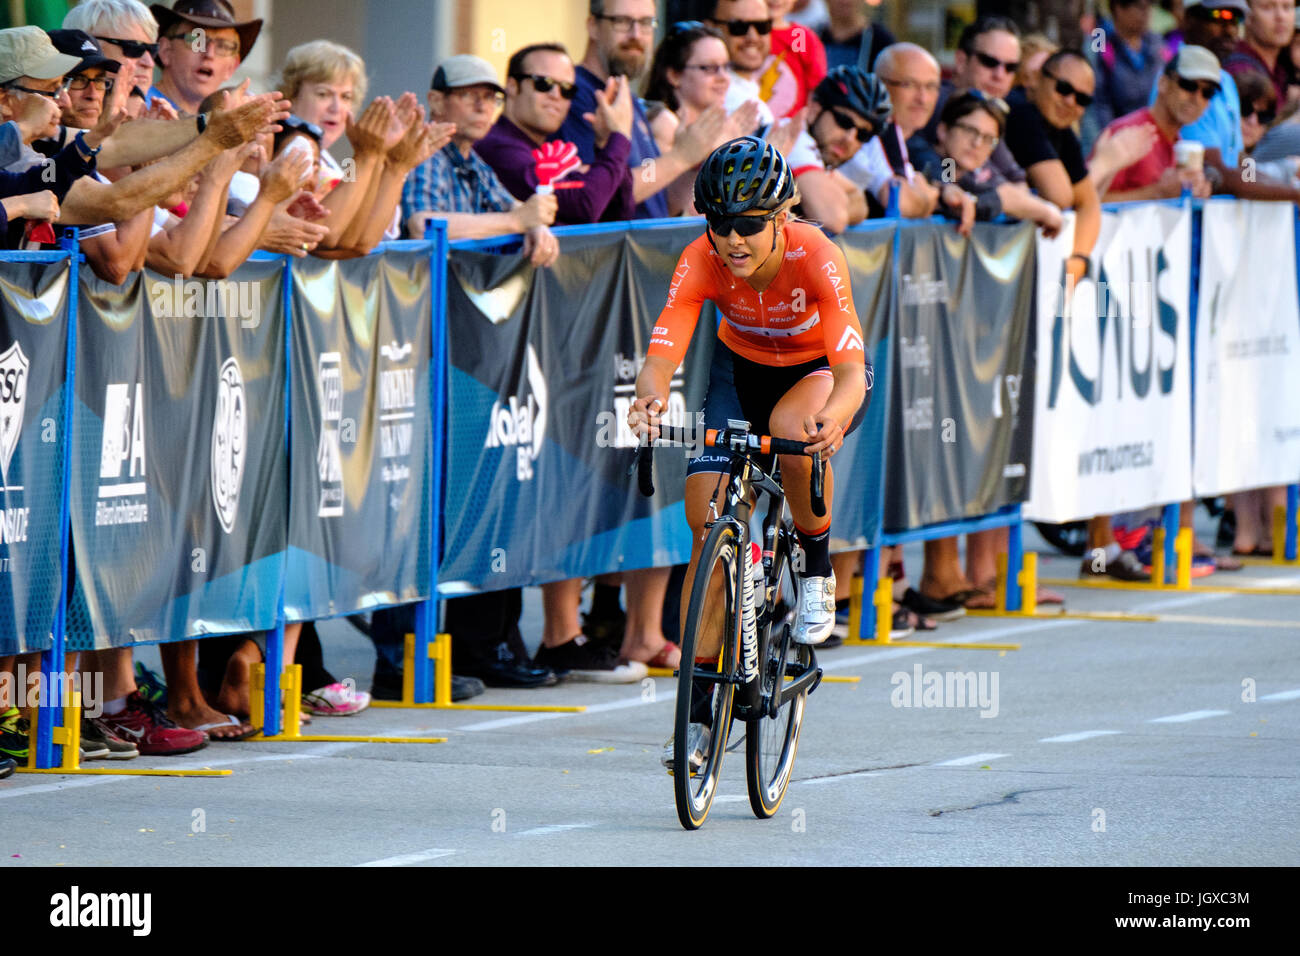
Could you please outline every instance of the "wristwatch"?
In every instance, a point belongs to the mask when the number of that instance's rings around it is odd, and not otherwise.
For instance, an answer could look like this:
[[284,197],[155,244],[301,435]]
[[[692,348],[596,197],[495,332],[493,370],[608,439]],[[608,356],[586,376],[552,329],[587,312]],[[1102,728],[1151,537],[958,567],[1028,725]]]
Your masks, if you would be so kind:
[[208,113],[198,113],[195,117],[198,134],[201,135],[205,132],[208,121]]
[[74,142],[81,153],[91,158],[97,156],[103,147],[102,142],[99,147],[91,148],[86,141],[84,131],[77,133],[74,138]]
[[1078,259],[1084,261],[1085,270],[1085,274],[1091,271],[1091,262],[1090,257],[1082,253],[1078,253],[1076,252],[1067,257],[1067,261],[1071,259]]

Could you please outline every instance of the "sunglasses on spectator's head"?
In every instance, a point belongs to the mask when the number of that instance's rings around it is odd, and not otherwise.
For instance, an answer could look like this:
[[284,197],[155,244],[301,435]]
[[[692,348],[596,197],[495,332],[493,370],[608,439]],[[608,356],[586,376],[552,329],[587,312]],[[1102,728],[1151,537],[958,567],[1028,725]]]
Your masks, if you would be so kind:
[[301,133],[310,137],[320,144],[323,138],[323,130],[317,125],[302,119],[295,115],[291,115],[287,119],[281,120],[280,124],[285,131],[292,131]]
[[1000,97],[987,95],[977,88],[970,88],[966,93],[984,103],[1002,115],[1004,124],[1006,118],[1009,113],[1009,106],[1005,100]]
[[852,117],[834,108],[830,108],[824,111],[830,113],[838,127],[843,130],[853,130],[857,139],[860,143],[868,143],[876,134],[874,128],[870,125],[858,125]]
[[701,21],[697,20],[684,20],[673,23],[669,29],[669,34],[674,35],[704,28],[705,24]]
[[127,58],[139,58],[147,51],[155,60],[158,55],[158,42],[146,43],[138,41],[102,36],[95,36],[98,40],[115,44],[120,47]]
[[1086,108],[1092,104],[1094,96],[1077,90],[1072,84],[1051,74],[1043,72],[1043,76],[1054,81],[1056,93],[1062,97],[1073,98],[1079,107]]
[[557,87],[562,97],[567,100],[572,100],[576,95],[576,85],[571,82],[556,80],[542,75],[532,74],[514,74],[516,80],[530,79],[537,93],[542,94],[549,93],[553,87]]
[[740,236],[746,238],[756,235],[764,229],[767,223],[777,215],[776,211],[760,216],[749,216],[745,215],[727,216],[712,214],[706,214],[706,219],[709,229],[716,235],[723,238],[731,235],[733,231]]
[[1237,10],[1229,8],[1208,8],[1204,6],[1197,6],[1189,9],[1188,13],[1198,14],[1207,19],[1236,25],[1241,19],[1241,14]]
[[1219,92],[1220,88],[1218,84],[1205,81],[1200,82],[1174,74],[1173,78],[1180,89],[1189,93],[1199,93],[1202,98],[1208,101],[1214,98]]
[[745,37],[751,28],[755,29],[760,36],[769,34],[772,29],[772,20],[770,19],[752,20],[734,19],[726,21],[717,20],[711,21],[724,27],[732,37]]
[[986,68],[990,70],[995,70],[1000,67],[1004,69],[1007,73],[1015,74],[1020,66],[1019,61],[1003,61],[980,51],[976,50],[971,52],[975,59]]
[[1276,109],[1273,107],[1260,108],[1258,107],[1242,105],[1241,110],[1242,120],[1245,121],[1254,115],[1262,126],[1271,124],[1276,117],[1277,113]]

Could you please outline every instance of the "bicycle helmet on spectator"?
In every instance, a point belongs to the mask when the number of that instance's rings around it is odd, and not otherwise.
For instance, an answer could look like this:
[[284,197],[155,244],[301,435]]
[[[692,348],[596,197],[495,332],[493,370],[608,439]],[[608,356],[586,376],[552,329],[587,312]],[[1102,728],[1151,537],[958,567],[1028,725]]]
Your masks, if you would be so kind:
[[715,149],[703,163],[695,181],[694,194],[696,208],[706,215],[733,216],[756,210],[770,212],[781,209],[795,197],[794,178],[786,160],[776,148],[756,136],[745,136],[730,141]]
[[888,92],[883,83],[874,74],[865,72],[858,67],[845,65],[831,69],[813,90],[813,99],[824,107],[843,107],[854,111],[871,123],[874,130],[879,133],[889,121],[892,114],[892,107]]

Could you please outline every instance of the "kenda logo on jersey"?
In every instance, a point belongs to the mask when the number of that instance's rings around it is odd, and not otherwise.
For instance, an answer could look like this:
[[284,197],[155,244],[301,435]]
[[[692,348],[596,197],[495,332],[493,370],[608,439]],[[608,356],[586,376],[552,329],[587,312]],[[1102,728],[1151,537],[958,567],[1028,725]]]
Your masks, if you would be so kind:
[[529,392],[510,396],[503,402],[500,398],[494,402],[490,413],[488,433],[483,448],[516,447],[516,478],[522,482],[533,478],[533,463],[539,455],[545,434],[548,406],[548,389],[544,374],[532,344],[526,349],[526,382]]
[[113,383],[106,386],[101,447],[100,481],[97,495],[95,525],[102,526],[147,523],[148,517],[146,474],[145,419],[143,383]]

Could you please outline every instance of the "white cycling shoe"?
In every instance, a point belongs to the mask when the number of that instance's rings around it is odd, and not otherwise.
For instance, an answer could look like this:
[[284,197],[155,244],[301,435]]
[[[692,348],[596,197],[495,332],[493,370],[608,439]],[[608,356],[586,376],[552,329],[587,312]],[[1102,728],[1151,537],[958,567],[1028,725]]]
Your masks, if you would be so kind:
[[792,638],[795,643],[810,645],[822,644],[832,632],[835,621],[835,598],[836,580],[833,573],[825,577],[802,577],[800,599],[796,614]]
[[[688,743],[691,748],[689,763],[690,774],[694,775],[702,765],[711,740],[710,728],[706,725],[701,723],[691,723],[688,728]],[[671,774],[674,769],[674,736],[669,737],[665,744],[662,754],[661,761]]]

